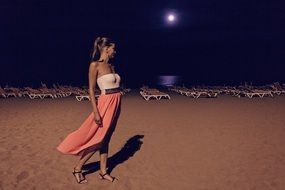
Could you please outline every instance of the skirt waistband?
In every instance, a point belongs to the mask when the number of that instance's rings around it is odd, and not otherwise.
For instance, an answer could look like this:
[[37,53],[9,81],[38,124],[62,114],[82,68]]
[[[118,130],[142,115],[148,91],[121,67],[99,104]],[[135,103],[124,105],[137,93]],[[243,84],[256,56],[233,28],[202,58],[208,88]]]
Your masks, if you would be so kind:
[[101,90],[101,94],[106,94],[104,95],[110,94],[117,93],[122,91],[121,87],[116,87],[118,88],[106,89]]

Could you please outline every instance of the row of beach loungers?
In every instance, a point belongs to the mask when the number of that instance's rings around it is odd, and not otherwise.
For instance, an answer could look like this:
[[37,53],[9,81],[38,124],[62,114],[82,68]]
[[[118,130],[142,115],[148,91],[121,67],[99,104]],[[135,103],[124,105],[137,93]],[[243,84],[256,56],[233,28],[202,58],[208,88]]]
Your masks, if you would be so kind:
[[[53,98],[51,99],[58,98],[67,97],[71,95],[75,95],[76,100],[79,101],[86,99],[90,100],[89,96],[88,87],[85,86],[81,88],[79,87],[70,86],[66,85],[57,85],[53,84],[53,88],[49,88],[44,84],[42,83],[41,87],[36,89],[31,87],[15,88],[17,87],[9,87],[7,86],[3,88],[0,85],[0,98],[17,97],[28,97],[31,99],[36,99]],[[122,90],[123,94],[130,92],[131,89],[129,89],[123,88]],[[95,90],[95,97],[98,98],[100,94],[100,90]]]
[[70,91],[70,88],[66,86],[56,86],[53,88],[47,88],[46,85],[42,85],[41,87],[36,89],[31,87],[15,88],[17,87],[8,87],[2,88],[0,85],[0,97],[5,98],[12,97],[10,96],[17,97],[28,97],[31,99],[36,99],[52,98],[66,97],[71,95],[73,91]]
[[218,95],[226,94],[227,95],[231,95],[239,98],[242,97],[246,97],[250,98],[257,97],[262,98],[266,96],[268,97],[272,97],[276,95],[278,95],[285,94],[285,84],[281,85],[277,82],[272,84],[263,86],[241,85],[237,87],[224,86],[220,86],[212,87],[214,86],[202,87],[195,87],[191,88],[175,86],[168,88],[168,90],[173,91],[185,96],[194,98],[205,97],[218,97]]
[[[250,98],[257,97],[262,98],[266,96],[269,97],[273,97],[277,95],[285,94],[285,84],[280,85],[278,82],[268,85],[263,86],[241,85],[237,87],[225,86],[216,86],[198,87],[186,88],[188,87],[172,86],[167,89],[173,91],[185,96],[195,98],[207,97],[208,98],[215,98],[222,94],[231,95],[237,97],[246,97]],[[74,94],[77,101],[90,100],[89,96],[88,87],[85,86],[81,88],[79,87],[68,86],[66,85],[53,84],[53,88],[49,88],[44,84],[42,83],[41,87],[36,89],[35,88],[27,87],[22,88],[10,87],[7,86],[3,88],[0,85],[0,97],[4,98],[13,97],[28,97],[31,99],[58,98],[67,97]],[[140,90],[140,94],[144,99],[148,101],[152,99],[158,100],[165,99],[171,99],[170,95],[155,88],[150,88],[147,86],[143,86]],[[100,94],[100,90],[95,90],[95,98],[99,97]],[[130,89],[123,88],[123,94],[127,93],[132,90]]]
[[188,88],[184,87],[174,86],[175,87],[167,88],[171,91],[173,91],[185,96],[194,98],[205,97],[209,97],[209,98],[213,97],[217,97],[218,95],[221,91],[219,89],[201,88]]

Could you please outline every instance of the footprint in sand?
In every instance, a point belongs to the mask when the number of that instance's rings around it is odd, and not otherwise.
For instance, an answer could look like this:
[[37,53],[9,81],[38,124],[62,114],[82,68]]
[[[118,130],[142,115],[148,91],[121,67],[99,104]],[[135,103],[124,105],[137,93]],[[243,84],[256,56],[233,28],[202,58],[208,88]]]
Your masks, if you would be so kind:
[[20,173],[17,177],[17,183],[18,183],[23,180],[29,177],[29,173],[26,171],[24,171]]

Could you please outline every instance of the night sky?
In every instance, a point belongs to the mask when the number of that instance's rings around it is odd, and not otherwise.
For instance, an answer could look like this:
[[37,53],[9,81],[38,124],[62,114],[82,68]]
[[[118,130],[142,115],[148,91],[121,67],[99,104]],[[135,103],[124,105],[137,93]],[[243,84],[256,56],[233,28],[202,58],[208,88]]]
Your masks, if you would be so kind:
[[[20,0],[16,1],[8,0],[0,0],[0,85],[25,86],[39,87],[41,81],[45,82],[48,86],[54,83],[77,85],[75,86],[88,85],[88,70],[90,59],[90,53],[95,39],[99,36],[109,37],[115,41],[117,50],[116,58],[112,60],[116,70],[122,76],[122,83],[128,87],[135,88],[139,87],[143,84],[155,85],[156,77],[160,75],[174,75],[181,76],[180,84],[191,85],[238,85],[242,82],[248,81],[256,85],[268,84],[277,81],[285,83],[285,3],[280,1],[266,0],[240,0],[236,1],[226,0],[215,0],[137,1],[124,1],[54,0]],[[177,22],[169,25],[165,20],[166,13],[173,11],[177,14]]]

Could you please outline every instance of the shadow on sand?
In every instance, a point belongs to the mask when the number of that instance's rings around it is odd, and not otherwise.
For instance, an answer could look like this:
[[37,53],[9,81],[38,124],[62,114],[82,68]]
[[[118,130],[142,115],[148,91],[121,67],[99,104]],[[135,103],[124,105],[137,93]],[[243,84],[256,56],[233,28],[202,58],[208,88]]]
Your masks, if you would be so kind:
[[[127,140],[124,146],[116,153],[111,157],[108,158],[108,167],[107,172],[110,173],[111,173],[114,168],[125,161],[126,161],[136,153],[140,148],[143,143],[141,140],[144,136],[145,135],[136,135]],[[100,161],[96,161],[88,164],[85,164],[82,169],[87,171],[84,172],[84,175],[87,175],[95,172],[99,170],[100,168]]]

